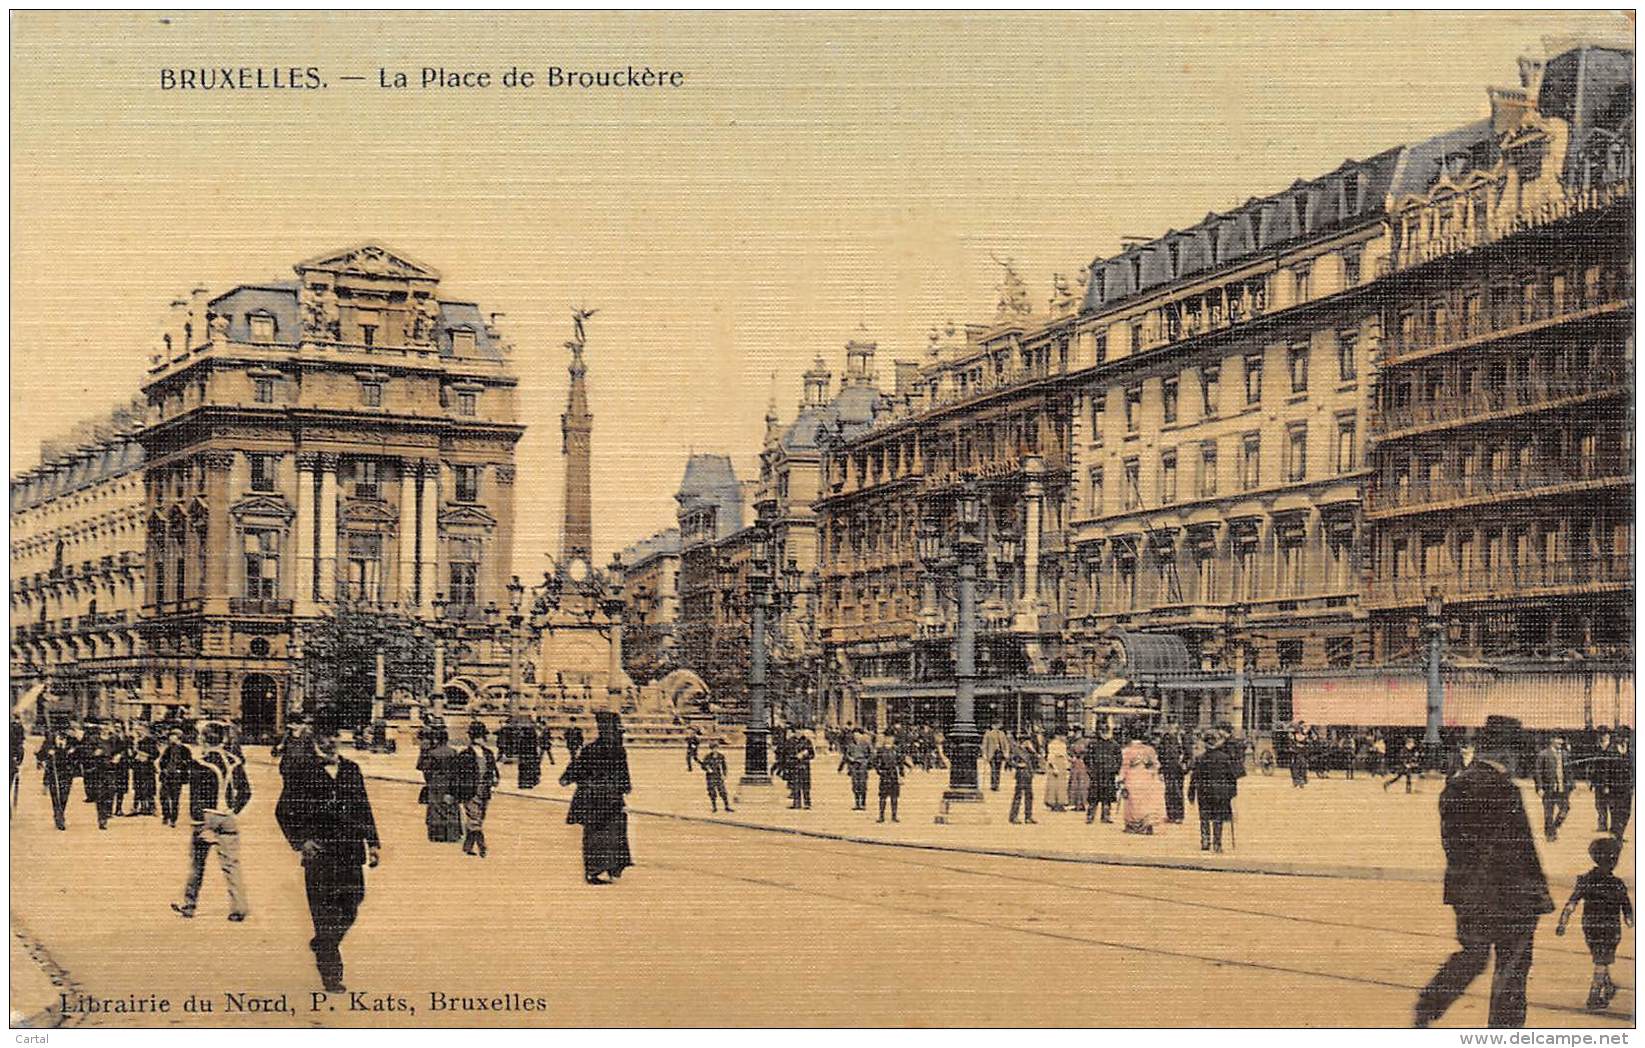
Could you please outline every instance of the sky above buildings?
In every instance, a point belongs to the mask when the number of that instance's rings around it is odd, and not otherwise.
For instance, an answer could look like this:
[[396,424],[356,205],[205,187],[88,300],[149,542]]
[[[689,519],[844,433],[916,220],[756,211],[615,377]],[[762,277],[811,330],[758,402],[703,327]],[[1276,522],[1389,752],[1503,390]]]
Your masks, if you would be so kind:
[[[240,283],[292,277],[291,264],[329,250],[377,240],[439,269],[443,295],[477,300],[515,344],[524,419],[516,571],[533,576],[559,542],[560,436],[572,305],[599,308],[588,328],[597,556],[673,523],[673,494],[689,451],[730,452],[741,471],[753,470],[774,381],[780,416],[791,419],[803,371],[819,354],[839,373],[845,340],[866,330],[889,385],[892,358],[919,359],[933,324],[991,318],[1000,257],[1014,259],[1042,309],[1055,272],[1072,273],[1132,235],[1152,236],[1341,164],[1485,116],[1487,86],[1517,82],[1515,60],[1552,34],[1632,35],[1623,16],[1522,11],[1449,13],[760,15],[295,13],[76,15],[22,12],[12,18],[11,470],[29,467],[40,444],[135,392],[169,301],[196,284],[218,292]],[[162,67],[318,67],[330,86],[323,91],[161,91]],[[378,69],[406,71],[415,86],[425,65],[455,71],[533,69],[533,89],[380,89]],[[549,66],[578,69],[683,70],[681,88],[576,91],[541,83]]]

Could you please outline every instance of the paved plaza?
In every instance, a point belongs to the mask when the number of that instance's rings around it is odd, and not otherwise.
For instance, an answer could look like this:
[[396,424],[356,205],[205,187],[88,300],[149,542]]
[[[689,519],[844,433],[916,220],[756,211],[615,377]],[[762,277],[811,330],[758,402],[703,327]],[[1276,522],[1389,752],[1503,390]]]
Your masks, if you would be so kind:
[[[47,799],[30,773],[13,817],[13,1021],[54,1022],[52,992],[62,989],[100,999],[152,994],[180,1005],[190,994],[215,1001],[212,1014],[173,1011],[146,1023],[242,1025],[793,1024],[995,1025],[1024,1020],[1024,999],[1051,1025],[1406,1025],[1418,989],[1454,946],[1450,911],[1440,905],[1434,781],[1411,797],[1336,778],[1294,791],[1285,776],[1244,780],[1237,859],[1253,865],[1315,863],[1313,877],[1043,860],[1006,852],[1183,864],[1197,858],[1197,833],[1182,827],[1145,840],[1067,813],[1042,813],[1038,826],[932,824],[945,774],[915,772],[905,792],[902,823],[881,825],[850,811],[849,786],[819,759],[813,812],[746,808],[729,819],[884,845],[709,822],[700,775],[686,773],[681,752],[634,750],[631,834],[637,865],[618,885],[595,889],[581,883],[577,829],[566,825],[554,765],[531,797],[504,786],[487,823],[492,854],[483,861],[426,841],[408,754],[362,758],[385,847],[383,866],[368,874],[368,898],[343,949],[357,1003],[338,998],[311,1010],[315,977],[299,866],[271,818],[279,781],[263,750],[249,752],[255,796],[240,821],[252,917],[230,924],[220,871],[209,867],[198,917],[185,922],[168,909],[183,881],[187,832],[148,819],[118,818],[102,834],[76,792],[67,833],[52,831]],[[1634,952],[1630,937],[1618,958],[1621,993],[1605,1016],[1581,1011],[1591,969],[1579,934],[1556,938],[1544,920],[1532,973],[1530,1026],[1615,1025],[1632,1021]],[[1565,839],[1543,852],[1559,901],[1578,868],[1589,810],[1579,805]],[[543,997],[547,1012],[429,1010],[431,992],[471,998]],[[1446,1018],[1445,1025],[1481,1025],[1487,987],[1482,979]],[[228,992],[283,998],[289,1013],[225,1012]],[[69,1026],[134,1025],[125,1015],[74,1014]],[[1003,815],[1004,792],[987,796],[989,813]]]

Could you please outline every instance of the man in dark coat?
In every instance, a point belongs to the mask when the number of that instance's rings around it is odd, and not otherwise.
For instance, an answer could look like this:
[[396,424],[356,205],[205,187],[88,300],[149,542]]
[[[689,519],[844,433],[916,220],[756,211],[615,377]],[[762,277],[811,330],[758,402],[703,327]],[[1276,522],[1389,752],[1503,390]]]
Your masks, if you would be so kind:
[[463,848],[465,854],[476,854],[483,859],[488,854],[484,833],[484,823],[493,788],[500,780],[497,756],[485,743],[488,732],[483,722],[476,720],[469,724],[470,746],[458,751],[454,763],[452,795],[461,808],[465,833]]
[[86,782],[89,798],[94,803],[99,830],[106,830],[109,819],[113,813],[118,780],[123,780],[125,772],[124,766],[120,761],[120,747],[109,725],[99,724],[88,732],[80,760],[81,773]]
[[79,772],[75,749],[71,741],[64,733],[48,729],[48,734],[36,756],[37,763],[43,768],[44,785],[51,801],[55,826],[59,831],[66,830],[65,815],[74,776]]
[[1569,798],[1572,791],[1572,763],[1563,737],[1555,736],[1537,755],[1534,766],[1533,782],[1543,804],[1545,838],[1551,842],[1557,840],[1559,829],[1569,812]]
[[1219,729],[1211,729],[1204,734],[1205,752],[1193,760],[1187,787],[1188,798],[1195,801],[1199,813],[1201,850],[1223,852],[1223,826],[1233,821],[1232,803],[1238,788],[1240,758],[1235,755],[1227,744],[1228,736]]
[[686,770],[689,772],[693,770],[695,765],[699,760],[698,754],[701,741],[701,735],[698,729],[694,726],[688,730],[686,738]]
[[[173,728],[165,745],[161,750],[158,758],[160,809],[163,824],[175,827],[178,823],[182,790],[187,780],[189,767],[193,761],[192,755],[183,741],[183,731],[179,728]],[[282,775],[284,771],[286,757],[282,755]]]
[[1033,792],[1034,776],[1040,771],[1041,759],[1031,737],[1026,732],[1020,734],[1008,762],[1014,773],[1015,788],[1008,816],[1009,823],[1017,823],[1019,808],[1022,812],[1022,818],[1025,823],[1035,823],[1033,812],[1034,797]]
[[633,861],[627,839],[625,797],[632,788],[619,717],[613,712],[596,713],[597,735],[593,742],[579,749],[560,778],[561,785],[576,785],[566,823],[583,826],[583,853],[585,881],[593,886],[613,883]]
[[788,781],[791,797],[791,808],[811,809],[811,765],[815,755],[815,748],[807,733],[802,731],[789,735],[788,754]]
[[1603,726],[1598,729],[1597,740],[1592,751],[1582,761],[1592,791],[1597,817],[1597,831],[1602,833],[1609,832],[1609,808],[1606,796],[1606,784],[1609,777],[1608,763],[1614,754],[1614,747],[1609,729]]
[[889,800],[892,822],[899,822],[898,805],[900,797],[900,785],[905,769],[909,767],[909,760],[902,750],[898,748],[891,735],[882,736],[880,745],[874,750],[870,762],[878,777],[879,822],[885,822],[886,805]]
[[568,754],[568,760],[574,760],[584,743],[584,734],[582,729],[574,724],[565,728],[563,735]]
[[26,751],[26,730],[21,720],[14,716],[10,723],[10,780],[11,804],[15,806],[19,792],[18,785],[22,764]]
[[1085,760],[1090,783],[1086,820],[1088,825],[1097,818],[1100,805],[1101,822],[1111,823],[1111,810],[1117,799],[1116,779],[1121,766],[1121,748],[1114,736],[1112,723],[1104,723],[1096,737],[1090,740],[1085,752]]
[[139,734],[131,746],[131,777],[133,796],[133,815],[155,815],[156,774],[159,751],[159,744],[153,737],[147,725],[141,725],[138,729]]
[[1185,764],[1182,742],[1177,728],[1173,724],[1162,732],[1157,747],[1161,777],[1165,793],[1166,819],[1168,823],[1181,824],[1185,814],[1184,793]]
[[1634,760],[1631,750],[1631,736],[1627,729],[1619,729],[1601,765],[1604,787],[1603,798],[1607,832],[1620,840],[1630,819],[1634,793]]
[[1534,933],[1540,916],[1554,909],[1520,792],[1504,770],[1511,757],[1520,723],[1512,719],[1492,716],[1479,734],[1465,739],[1461,750],[1465,767],[1446,784],[1439,801],[1442,843],[1447,857],[1443,901],[1454,909],[1459,948],[1420,993],[1415,1010],[1415,1026],[1425,1027],[1436,1021],[1484,970],[1494,948],[1495,960],[1489,1011],[1490,1027],[1523,1026],[1526,1009],[1526,984],[1532,960]]
[[275,818],[290,846],[301,855],[307,899],[315,935],[310,943],[324,988],[329,992],[345,991],[340,943],[354,922],[365,891],[363,864],[375,868],[379,863],[381,846],[359,765],[337,754],[336,726],[323,718],[313,734],[315,760],[294,764],[275,809]]
[[541,741],[537,726],[533,721],[523,720],[517,725],[515,737],[517,764],[517,784],[519,789],[533,789],[539,784],[541,776],[542,754]]

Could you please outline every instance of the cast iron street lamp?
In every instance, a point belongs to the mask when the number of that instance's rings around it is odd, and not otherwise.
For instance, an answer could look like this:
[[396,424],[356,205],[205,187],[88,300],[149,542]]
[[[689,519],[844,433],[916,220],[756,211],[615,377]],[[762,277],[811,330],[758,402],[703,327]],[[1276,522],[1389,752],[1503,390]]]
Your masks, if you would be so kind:
[[1441,741],[1440,730],[1443,720],[1444,692],[1441,669],[1446,633],[1442,595],[1437,587],[1430,590],[1426,600],[1424,629],[1428,637],[1427,666],[1427,704],[1424,743],[1432,758],[1439,753]]
[[1246,643],[1245,634],[1249,606],[1242,602],[1236,602],[1225,606],[1226,626],[1225,651],[1232,657],[1233,683],[1230,700],[1230,727],[1235,738],[1243,738],[1245,726],[1245,699]]
[[767,757],[768,716],[766,708],[766,646],[765,627],[770,578],[769,558],[768,509],[762,504],[751,535],[748,585],[751,597],[750,630],[750,657],[748,679],[749,704],[745,746],[745,765],[740,787],[764,787],[771,785]]
[[[958,562],[958,599],[955,662],[955,699],[954,722],[946,740],[950,767],[950,784],[943,797],[937,822],[978,821],[984,796],[979,787],[977,762],[980,748],[980,738],[975,723],[976,578],[984,547],[980,534],[981,502],[975,482],[968,481],[958,500],[959,533],[953,541]],[[956,811],[973,805],[971,818],[967,820]]]
[[607,581],[601,595],[601,607],[609,625],[609,655],[607,692],[614,712],[622,709],[622,691],[621,682],[622,672],[623,619],[625,608],[623,577],[624,566],[619,552],[614,552],[607,573]]
[[508,720],[511,725],[520,719],[520,702],[522,686],[520,647],[524,587],[518,575],[512,575],[507,587],[510,604],[510,612],[508,620],[509,663]]

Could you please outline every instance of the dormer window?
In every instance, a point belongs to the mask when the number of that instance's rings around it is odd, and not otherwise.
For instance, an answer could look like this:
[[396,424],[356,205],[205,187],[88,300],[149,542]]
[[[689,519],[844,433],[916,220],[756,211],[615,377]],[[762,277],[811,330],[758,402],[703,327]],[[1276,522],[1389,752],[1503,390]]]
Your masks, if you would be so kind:
[[274,341],[276,329],[276,323],[273,315],[265,312],[259,312],[248,315],[248,323],[251,342],[259,344],[268,344]]
[[451,331],[451,343],[453,355],[461,356],[472,355],[475,349],[476,341],[475,333],[471,330],[463,329]]
[[1309,197],[1305,194],[1296,197],[1296,210],[1298,234],[1308,232]]

